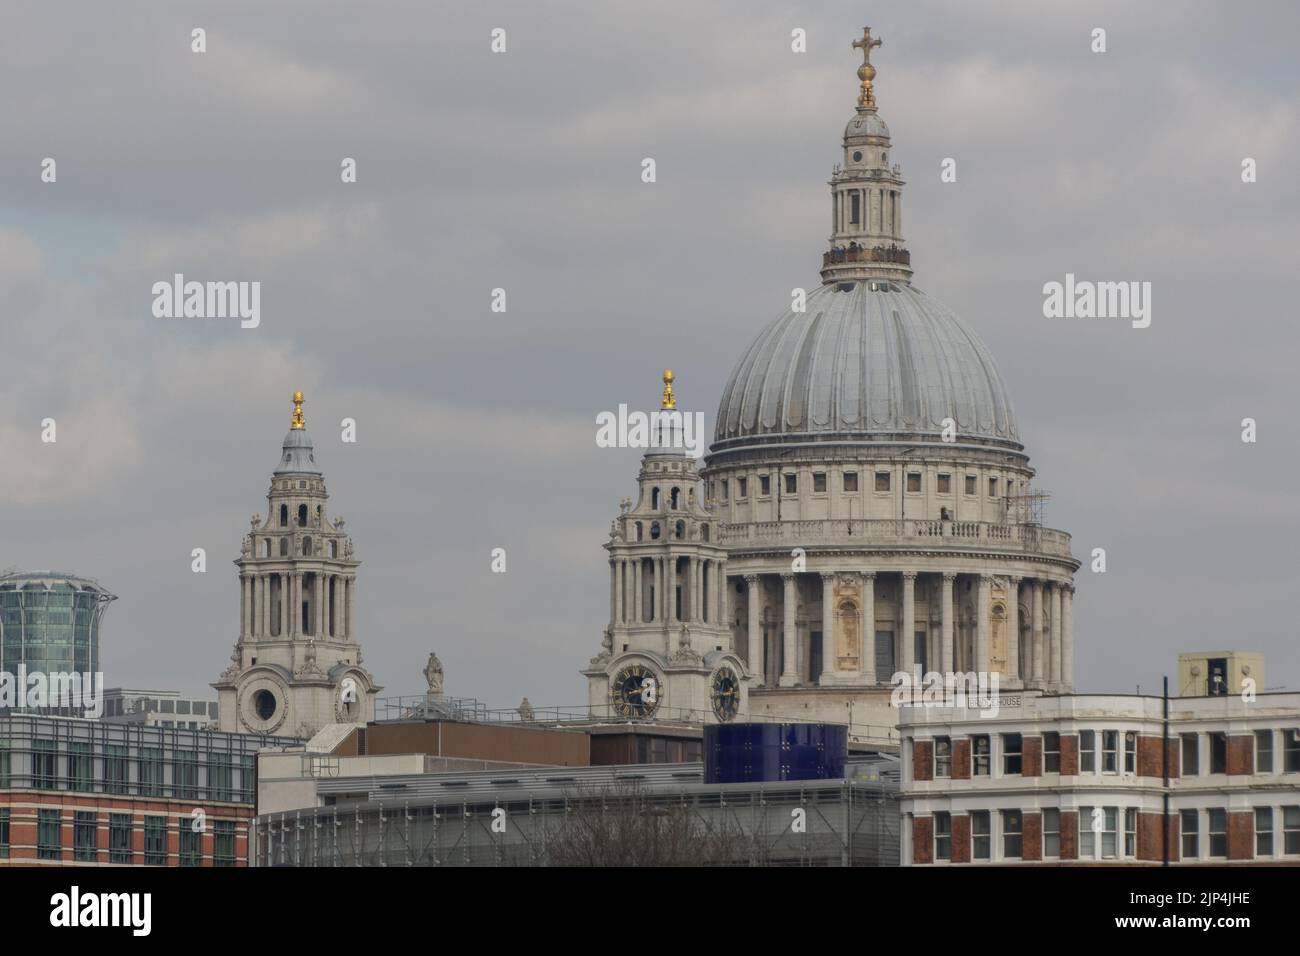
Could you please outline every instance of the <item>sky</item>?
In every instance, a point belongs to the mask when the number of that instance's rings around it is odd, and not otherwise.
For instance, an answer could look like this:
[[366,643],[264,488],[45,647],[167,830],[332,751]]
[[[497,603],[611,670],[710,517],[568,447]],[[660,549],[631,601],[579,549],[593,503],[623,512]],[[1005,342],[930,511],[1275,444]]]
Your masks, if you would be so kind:
[[[1076,688],[1083,691],[1156,690],[1182,650],[1263,650],[1267,687],[1300,687],[1294,607],[1300,537],[1295,370],[1300,128],[1300,7],[1290,3],[784,2],[178,2],[79,4],[10,0],[0,41],[0,568],[58,569],[96,578],[119,597],[104,616],[101,659],[108,684],[208,692],[238,637],[240,539],[264,501],[298,388],[335,514],[346,517],[359,559],[355,630],[384,695],[422,692],[428,652],[443,660],[448,693],[498,706],[583,704],[582,666],[598,651],[609,610],[605,542],[621,498],[635,493],[638,451],[596,447],[595,416],[605,409],[654,407],[664,367],[674,368],[679,407],[713,416],[729,372],[761,328],[788,308],[792,287],[815,287],[830,225],[827,181],[857,94],[855,39],[867,23],[878,38],[876,96],[906,181],[902,216],[918,287],[955,310],[988,343],[1009,386],[1038,486],[1051,493],[1044,524],[1071,532],[1077,558],[1106,549],[1106,573],[1079,570],[1075,603]],[[1152,323],[1043,317],[1043,284],[1065,277],[1152,283]],[[173,277],[261,283],[261,323],[154,317],[152,285]],[[340,181],[343,158],[356,159],[357,182]],[[957,182],[940,182],[943,159],[956,159]],[[357,442],[342,442],[341,419],[356,419]],[[496,547],[507,549],[507,573],[490,571]],[[657,182],[641,182],[643,158],[655,158]],[[43,419],[56,419],[57,442],[41,442]],[[206,53],[191,52],[193,28],[206,30]],[[807,52],[791,52],[793,29],[806,30]],[[492,29],[505,30],[506,53],[491,52]],[[1242,442],[1242,419],[1256,420],[1257,441]],[[205,574],[190,570],[197,547],[209,555]],[[494,288],[506,289],[506,312],[491,311]],[[1257,182],[1242,182],[1244,158],[1256,160]],[[1106,30],[1106,53],[1092,52],[1094,28]],[[41,181],[44,158],[56,160],[56,182]]]

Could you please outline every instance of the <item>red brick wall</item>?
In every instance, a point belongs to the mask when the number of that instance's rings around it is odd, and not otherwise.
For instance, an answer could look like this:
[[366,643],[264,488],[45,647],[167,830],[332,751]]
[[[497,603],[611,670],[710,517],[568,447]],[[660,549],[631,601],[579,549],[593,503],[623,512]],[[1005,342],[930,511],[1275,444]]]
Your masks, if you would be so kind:
[[[74,860],[75,811],[94,811],[97,818],[97,845],[103,852],[97,862],[107,863],[110,813],[129,813],[133,818],[132,844],[135,864],[143,865],[145,816],[166,815],[168,866],[179,865],[179,825],[191,826],[193,808],[201,808],[206,814],[206,831],[201,843],[204,866],[213,866],[212,854],[215,847],[214,823],[218,820],[236,822],[236,865],[247,865],[248,842],[244,831],[254,815],[252,806],[152,798],[85,794],[69,792],[8,790],[0,792],[0,807],[11,808],[10,855],[0,866],[28,864],[37,861],[38,809],[58,809],[61,814],[61,863],[85,866],[93,864]],[[47,866],[54,861],[40,861]]]
[[[1137,841],[1136,849],[1137,859],[1146,861],[1161,861],[1163,852],[1160,839],[1162,814],[1157,813],[1139,812],[1136,837]],[[1139,748],[1139,758],[1142,753]]]
[[[1060,860],[1072,860],[1077,859],[1078,851],[1077,843],[1078,827],[1078,812],[1073,810],[1062,810],[1059,815],[1060,821]],[[1062,737],[1062,756],[1064,769],[1064,755],[1065,737]]]
[[1248,775],[1254,773],[1254,734],[1230,736],[1227,739],[1227,775]]
[[1078,736],[1062,734],[1060,738],[1061,753],[1060,755],[1061,775],[1078,775]]
[[1039,777],[1042,773],[1042,755],[1043,749],[1042,738],[1037,736],[1025,736],[1023,742],[1022,775],[1026,777]]
[[1139,777],[1151,777],[1160,778],[1163,774],[1161,759],[1161,738],[1157,737],[1139,735],[1137,742],[1137,755],[1136,772]]
[[1024,812],[1023,817],[1023,845],[1022,858],[1026,861],[1037,861],[1042,859],[1042,817],[1040,812]]
[[913,851],[913,863],[919,865],[933,863],[933,816],[918,816],[913,819],[912,847]]
[[952,741],[952,779],[970,779],[971,759],[971,744],[969,738],[960,738]]
[[960,815],[954,814],[951,818],[951,863],[966,863],[970,862],[971,845],[970,840],[970,817],[964,814]]
[[934,746],[933,741],[915,741],[913,749],[913,779],[917,781],[929,781],[933,779],[933,758]]
[[[1228,860],[1249,860],[1254,858],[1255,843],[1254,814],[1253,810],[1229,812],[1227,823]],[[1229,738],[1234,740],[1243,738]]]

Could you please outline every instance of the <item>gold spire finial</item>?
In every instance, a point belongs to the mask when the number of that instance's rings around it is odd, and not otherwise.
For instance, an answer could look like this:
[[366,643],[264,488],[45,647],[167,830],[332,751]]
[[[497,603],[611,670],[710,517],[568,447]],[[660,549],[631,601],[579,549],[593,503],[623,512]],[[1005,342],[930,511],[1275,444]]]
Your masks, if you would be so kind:
[[302,390],[298,390],[293,393],[292,399],[294,406],[294,411],[291,423],[291,429],[305,429],[305,423],[302,408],[304,401],[304,396]]
[[661,409],[675,409],[676,405],[675,399],[672,388],[672,383],[674,380],[674,374],[671,369],[665,369],[663,375],[664,389],[661,404]]
[[876,105],[872,87],[872,82],[876,75],[876,71],[870,62],[870,53],[872,48],[882,46],[882,40],[871,38],[871,27],[864,27],[862,38],[852,42],[852,47],[862,50],[864,58],[863,64],[859,67],[857,72],[860,80],[861,90],[858,100],[858,107],[872,107]]

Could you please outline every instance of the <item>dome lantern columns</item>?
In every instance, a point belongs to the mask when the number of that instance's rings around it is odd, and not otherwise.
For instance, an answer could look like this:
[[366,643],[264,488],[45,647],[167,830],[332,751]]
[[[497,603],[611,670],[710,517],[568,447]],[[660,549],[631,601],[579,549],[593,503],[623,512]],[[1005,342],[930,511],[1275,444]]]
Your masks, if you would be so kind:
[[888,128],[877,112],[873,86],[876,70],[870,62],[870,52],[883,41],[871,37],[870,27],[864,28],[863,37],[851,45],[863,51],[864,61],[858,70],[861,90],[855,115],[846,128],[843,143],[843,164],[835,166],[830,183],[833,192],[831,249],[823,256],[822,278],[825,284],[874,278],[907,282],[911,278],[910,255],[905,247],[901,226],[901,199],[903,182],[898,165],[890,165],[888,157],[891,142]]

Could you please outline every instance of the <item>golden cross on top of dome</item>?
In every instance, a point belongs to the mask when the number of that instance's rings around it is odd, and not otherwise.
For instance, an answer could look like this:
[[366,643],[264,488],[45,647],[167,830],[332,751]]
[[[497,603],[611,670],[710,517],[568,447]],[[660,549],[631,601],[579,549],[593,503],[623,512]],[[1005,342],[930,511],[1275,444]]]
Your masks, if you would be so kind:
[[862,38],[852,42],[852,47],[863,51],[864,63],[859,67],[857,72],[861,82],[861,92],[857,102],[860,107],[875,107],[875,100],[872,89],[872,82],[877,72],[870,62],[870,53],[872,48],[882,46],[882,40],[871,38],[871,27],[864,27]]
[[292,398],[294,405],[294,411],[291,423],[291,429],[305,429],[305,423],[302,408],[304,401],[303,393],[299,390],[294,392]]

